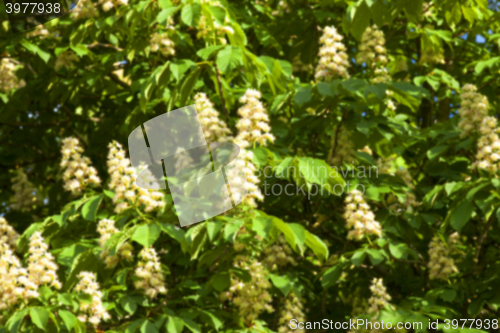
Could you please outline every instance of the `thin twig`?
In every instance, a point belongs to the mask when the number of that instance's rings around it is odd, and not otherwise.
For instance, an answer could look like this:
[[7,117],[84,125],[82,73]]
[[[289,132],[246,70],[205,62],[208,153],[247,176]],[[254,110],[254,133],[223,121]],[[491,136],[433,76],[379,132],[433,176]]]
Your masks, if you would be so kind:
[[496,219],[492,217],[488,223],[486,225],[480,237],[476,251],[474,259],[474,271],[477,276],[478,273],[477,268],[479,261],[479,256],[481,251],[482,245],[486,237],[488,231]]
[[330,162],[336,151],[338,141],[338,137],[340,130],[342,124],[345,119],[345,114],[343,114],[341,120],[338,125],[336,129],[335,134],[332,138],[331,147],[327,159],[328,164]]

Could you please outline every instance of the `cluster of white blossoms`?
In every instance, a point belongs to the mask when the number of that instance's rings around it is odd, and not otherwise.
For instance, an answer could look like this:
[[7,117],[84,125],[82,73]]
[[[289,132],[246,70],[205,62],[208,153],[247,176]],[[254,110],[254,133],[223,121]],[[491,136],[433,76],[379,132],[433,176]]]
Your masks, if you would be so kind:
[[371,27],[367,27],[362,36],[361,44],[359,46],[359,52],[356,59],[358,63],[366,63],[367,66],[373,69],[378,68],[382,68],[388,63],[387,52],[385,46],[385,39],[383,31],[379,30],[375,24]]
[[451,255],[455,250],[454,248],[459,240],[459,233],[455,233],[450,235],[448,240],[448,244],[446,244],[442,241],[440,237],[434,236],[429,244],[429,248],[428,252],[430,259],[428,264],[429,272],[429,277],[432,281],[434,279],[447,280],[451,274],[459,272]]
[[42,39],[50,35],[49,30],[46,29],[45,26],[38,22],[34,22],[34,24],[39,24],[32,30],[26,34],[27,39],[28,38],[32,38],[40,36]]
[[82,19],[86,19],[98,16],[98,11],[93,1],[91,0],[79,0],[76,6],[71,10],[73,17],[75,20]]
[[[260,101],[261,95],[259,91],[252,89],[247,89],[244,95],[240,98],[240,102],[245,104],[239,108],[238,113],[241,117],[236,125],[238,133],[234,141],[240,148],[241,157],[234,162],[234,167],[228,171],[228,178],[233,180],[231,186],[234,201],[239,202],[244,193],[248,192],[244,200],[249,205],[255,207],[256,205],[255,199],[262,201],[263,195],[258,187],[259,179],[255,174],[257,168],[252,161],[254,154],[246,149],[257,143],[266,146],[268,141],[274,142],[275,138],[270,132],[269,117],[263,105]],[[246,176],[246,185],[239,190],[236,183],[232,177],[237,177],[242,171]]]
[[471,84],[467,84],[462,87],[462,92],[460,96],[461,100],[461,105],[458,111],[460,118],[458,125],[459,128],[462,132],[460,137],[465,137],[477,132],[483,119],[488,116],[489,103],[487,97],[477,92],[477,87]]
[[368,314],[377,314],[378,312],[386,307],[391,299],[391,296],[387,292],[386,287],[384,286],[382,278],[374,278],[370,287],[372,294],[368,301]]
[[17,249],[17,241],[19,237],[19,234],[15,231],[13,227],[9,225],[7,221],[4,217],[0,217],[0,244],[4,243],[8,245],[9,247],[13,249]]
[[164,276],[161,269],[161,264],[154,248],[143,248],[139,254],[140,260],[134,274],[140,279],[135,282],[135,287],[138,289],[143,289],[145,293],[148,297],[153,298],[159,294],[163,294],[167,293],[164,280]]
[[109,146],[109,150],[107,163],[108,171],[110,175],[110,181],[109,186],[115,193],[113,201],[116,205],[114,212],[121,213],[132,205],[143,205],[146,212],[150,212],[160,210],[165,205],[163,192],[144,189],[136,185],[135,182],[137,175],[136,169],[130,166],[130,160],[125,157],[125,152],[122,147],[118,142],[114,141]]
[[290,292],[284,301],[284,305],[281,311],[279,321],[278,323],[279,327],[277,331],[279,333],[303,333],[306,331],[303,329],[291,329],[289,325],[291,320],[295,319],[299,322],[306,322],[303,306],[304,308],[303,302],[298,298],[294,292]]
[[6,58],[2,58],[0,62],[0,91],[5,92],[22,87],[26,84],[23,80],[19,80],[15,74],[16,64],[12,59]]
[[245,149],[249,147],[253,144],[258,143],[264,146],[269,142],[267,141],[274,142],[275,138],[270,132],[271,128],[269,125],[269,117],[265,108],[260,100],[261,94],[258,90],[248,89],[239,101],[244,105],[238,109],[238,114],[241,118],[237,122],[236,127],[238,130],[238,134],[234,142],[241,148]]
[[27,300],[30,298],[35,298],[39,296],[36,284],[29,280],[27,270],[23,268],[19,259],[15,255],[7,243],[0,241],[0,310],[4,310],[12,306],[22,299]]
[[197,93],[194,98],[196,110],[197,110],[202,128],[206,139],[208,142],[227,141],[231,139],[227,136],[232,133],[231,132],[224,121],[219,118],[219,112],[215,109],[213,104],[206,95],[205,93]]
[[375,216],[371,210],[370,206],[365,201],[361,192],[357,190],[352,190],[347,196],[345,200],[346,206],[344,216],[347,222],[347,227],[349,231],[347,238],[355,240],[362,240],[366,236],[372,235],[381,236],[381,226],[379,222],[375,221]]
[[56,60],[55,65],[55,69],[58,70],[64,67],[65,68],[72,68],[75,62],[78,62],[79,60],[78,56],[71,50],[66,50],[59,54],[59,55]]
[[348,164],[357,164],[357,157],[353,142],[352,143],[350,132],[342,127],[338,133],[336,150],[331,162],[333,166],[337,167],[342,166],[344,162]]
[[486,170],[492,174],[495,174],[500,168],[500,146],[499,129],[497,126],[497,119],[494,117],[485,117],[480,126],[479,131],[481,135],[477,143],[478,149],[476,156],[476,160],[473,164],[473,167],[475,167]]
[[88,157],[82,156],[83,150],[80,146],[77,138],[69,137],[64,139],[61,151],[63,157],[60,165],[64,170],[63,176],[64,184],[64,189],[71,192],[76,195],[80,194],[88,185],[95,186],[100,185],[101,181],[97,174],[97,172],[95,168],[91,166],[91,162]]
[[263,264],[255,259],[251,259],[244,255],[237,255],[233,262],[233,267],[248,270],[251,276],[251,280],[245,283],[235,276],[231,276],[231,285],[228,291],[220,294],[221,301],[230,300],[238,309],[239,317],[243,320],[248,328],[252,323],[264,310],[270,313],[274,310],[271,305],[272,297],[268,291],[271,286],[267,278],[268,273]]
[[30,237],[28,263],[28,277],[30,281],[34,283],[37,287],[43,285],[48,285],[59,290],[62,286],[58,278],[57,273],[58,266],[55,262],[54,258],[50,252],[48,252],[49,245],[45,243],[41,233],[37,231]]
[[102,305],[102,294],[98,283],[96,279],[95,273],[82,271],[78,275],[79,281],[75,288],[75,291],[87,294],[91,296],[91,302],[89,303],[81,301],[79,309],[80,313],[77,318],[84,323],[88,322],[95,326],[96,326],[103,320],[107,320],[112,318]]
[[116,6],[117,7],[121,5],[128,5],[128,0],[105,0],[101,1],[102,5],[102,9],[106,12],[110,10],[114,7]]
[[319,52],[319,62],[316,68],[315,75],[315,79],[323,79],[327,81],[338,78],[349,78],[348,70],[349,66],[348,57],[345,46],[342,42],[343,36],[338,33],[335,27],[331,26],[332,27],[325,27],[323,34],[319,41],[321,45]]
[[133,249],[131,244],[127,243],[122,244],[116,251],[116,255],[109,255],[109,251],[106,247],[106,242],[110,239],[112,235],[120,231],[115,227],[115,221],[107,219],[103,219],[98,223],[97,230],[100,233],[99,244],[102,249],[101,256],[100,254],[101,259],[105,261],[107,267],[112,268],[116,266],[120,259],[131,260],[133,259],[132,252]]
[[15,210],[30,210],[36,204],[37,200],[36,188],[33,185],[28,179],[26,173],[22,169],[18,169],[15,176],[10,180],[13,184],[11,188],[14,193],[12,199],[11,208]]
[[278,267],[288,265],[286,264],[297,265],[292,255],[293,251],[282,236],[280,235],[277,242],[269,246],[264,247],[263,253],[265,258],[262,262],[269,270],[273,271],[277,269]]
[[165,57],[171,56],[175,55],[175,45],[173,41],[169,37],[168,32],[164,32],[160,33],[156,32],[151,35],[150,40],[150,46],[151,52],[159,52]]
[[[226,25],[221,25],[212,18],[207,18],[202,12],[198,25],[197,30],[198,28],[197,38],[202,38],[208,41],[218,42],[217,44],[225,45],[227,42],[225,36],[226,33],[231,35],[234,34],[234,30],[230,26]],[[200,2],[207,5],[211,6],[222,7],[221,2],[214,0],[201,0]],[[228,24],[230,19],[226,16],[224,24]]]

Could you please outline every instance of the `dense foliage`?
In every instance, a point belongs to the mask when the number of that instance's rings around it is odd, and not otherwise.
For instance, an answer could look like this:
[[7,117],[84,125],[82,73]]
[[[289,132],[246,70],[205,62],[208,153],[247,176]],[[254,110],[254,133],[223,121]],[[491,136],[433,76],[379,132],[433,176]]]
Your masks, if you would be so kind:
[[[430,332],[427,322],[439,320],[443,332],[497,332],[500,313],[500,142],[497,125],[500,59],[500,14],[495,3],[484,0],[364,0],[354,1],[260,0],[256,1],[194,0],[81,1],[71,13],[31,30],[14,34],[8,21],[3,21],[0,58],[0,332],[215,332],[289,332],[289,320],[307,321],[363,319],[390,322],[423,322],[423,328],[402,330],[408,332]],[[134,185],[135,170],[127,158],[127,137],[133,129],[155,116],[193,103],[197,106],[207,139],[236,142],[242,149],[248,196],[238,207],[208,221],[180,228],[170,194],[164,191],[147,191]],[[445,319],[480,319],[484,326],[479,330],[445,328]],[[178,166],[189,165],[189,156],[182,157]]]

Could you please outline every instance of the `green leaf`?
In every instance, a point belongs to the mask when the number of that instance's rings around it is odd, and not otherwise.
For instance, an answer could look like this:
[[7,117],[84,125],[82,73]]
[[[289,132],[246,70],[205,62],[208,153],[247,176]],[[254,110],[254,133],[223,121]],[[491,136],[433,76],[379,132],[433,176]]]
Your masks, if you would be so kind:
[[404,4],[404,9],[405,13],[410,20],[416,23],[416,22],[420,22],[422,19],[423,4],[423,0],[411,0],[413,1],[398,0],[403,2]]
[[224,229],[224,238],[229,242],[233,243],[236,236],[237,231],[238,231],[244,222],[243,220],[238,220],[233,222],[227,223]]
[[340,277],[342,272],[342,266],[338,264],[328,269],[323,275],[321,281],[321,283],[324,289],[334,285],[337,282]]
[[208,60],[212,54],[216,53],[216,52],[225,47],[225,45],[212,45],[205,48],[198,50],[196,54],[204,60]]
[[447,145],[439,145],[441,146],[436,146],[427,151],[427,157],[431,160],[432,160],[439,156],[447,150],[448,150],[449,146]]
[[328,248],[324,242],[317,236],[311,233],[306,230],[305,232],[306,236],[305,244],[311,249],[321,262],[325,261],[329,256],[329,253]]
[[191,332],[196,333],[200,333],[202,332],[201,329],[200,325],[199,325],[191,319],[183,316],[184,324]]
[[351,258],[352,263],[356,266],[359,266],[364,260],[366,256],[366,251],[363,249],[355,252],[353,256]]
[[202,67],[198,67],[197,69],[192,72],[191,72],[182,85],[180,92],[180,97],[179,101],[180,105],[185,105],[191,93],[195,86],[199,76],[203,68]]
[[170,7],[164,9],[158,14],[157,19],[156,19],[158,23],[165,26],[169,18],[170,17],[176,12],[178,11],[179,7]]
[[11,333],[17,333],[21,325],[22,321],[30,309],[26,309],[28,308],[15,312],[14,313],[8,320],[6,324],[7,330]]
[[43,308],[37,307],[35,308],[31,308],[30,311],[30,316],[33,323],[39,328],[44,330],[45,332],[46,327],[49,317],[49,312]]
[[241,64],[242,60],[242,51],[240,47],[233,46],[227,45],[225,48],[218,52],[216,63],[218,68],[222,73],[227,74],[231,71],[235,69]]
[[185,232],[185,231],[176,226],[176,225],[164,223],[160,223],[160,226],[163,231],[168,235],[180,243],[181,243],[184,238]]
[[445,17],[446,21],[452,30],[454,30],[456,25],[460,23],[462,16],[461,7],[459,2],[455,2],[452,6],[446,9],[445,13]]
[[230,277],[229,273],[225,272],[224,272],[216,274],[213,278],[212,285],[217,291],[221,292],[228,289],[230,285]]
[[85,203],[82,209],[82,214],[83,218],[89,221],[95,221],[96,215],[96,213],[101,202],[103,198],[103,194],[102,194],[91,197],[86,203]]
[[183,59],[170,63],[170,70],[174,77],[177,81],[180,81],[181,77],[186,73],[189,68],[195,65],[196,64],[192,61],[188,59]]
[[406,259],[409,253],[409,250],[406,244],[402,243],[392,243],[392,241],[389,245],[389,250],[392,256],[398,259]]
[[172,333],[181,333],[183,330],[184,326],[184,322],[181,318],[174,316],[169,316],[167,320],[166,325],[167,332]]
[[64,310],[60,310],[56,312],[62,319],[68,330],[71,331],[71,330],[77,323],[77,319],[70,311]]
[[159,331],[157,327],[156,327],[154,323],[148,320],[145,320],[141,326],[140,328],[140,332],[143,333],[158,333]]
[[456,231],[460,231],[470,219],[474,208],[473,202],[467,200],[463,200],[453,211],[450,220],[451,225]]
[[77,279],[77,275],[82,271],[87,271],[96,272],[99,266],[95,264],[100,262],[95,256],[91,249],[79,254],[74,260],[69,274],[65,284],[64,285],[64,290],[67,291],[73,286]]
[[131,238],[131,240],[135,241],[145,247],[149,247],[153,245],[153,244],[158,238],[160,234],[160,227],[156,224],[145,224],[147,225],[142,225],[137,228]]
[[21,43],[22,47],[23,46],[32,53],[35,54],[37,54],[46,64],[50,60],[51,54],[43,50],[38,46],[29,42],[30,41],[24,40]]
[[382,254],[379,250],[370,248],[365,252],[367,252],[371,262],[374,266],[379,264],[380,263],[384,260],[384,258]]
[[285,297],[287,296],[291,288],[290,279],[286,276],[280,276],[271,274],[270,277],[271,282],[272,280],[273,285],[281,291]]
[[360,41],[364,32],[366,28],[370,26],[370,22],[371,14],[370,9],[364,0],[358,3],[358,5],[355,11],[354,17],[351,26],[350,31],[353,36],[359,41]]
[[181,20],[187,25],[191,27],[194,27],[201,16],[201,7],[199,3],[194,3],[192,4],[188,4],[183,7],[181,14]]
[[137,304],[136,300],[133,297],[126,295],[120,299],[120,304],[124,310],[125,309],[130,315],[134,314],[137,309]]
[[221,26],[225,26],[226,11],[223,7],[219,6],[208,6],[208,8],[212,15],[215,20],[215,22]]
[[209,240],[213,242],[216,236],[223,226],[224,225],[220,222],[219,221],[215,222],[206,222],[207,226],[206,225],[208,236],[209,236]]

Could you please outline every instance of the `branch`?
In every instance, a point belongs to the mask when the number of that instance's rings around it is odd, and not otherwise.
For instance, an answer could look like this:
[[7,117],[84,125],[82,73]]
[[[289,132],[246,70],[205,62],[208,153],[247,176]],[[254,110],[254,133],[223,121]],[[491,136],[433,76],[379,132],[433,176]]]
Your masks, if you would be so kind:
[[327,161],[329,164],[336,151],[338,141],[338,137],[340,130],[342,124],[346,117],[344,113],[342,116],[342,118],[338,125],[336,129],[335,135],[332,138],[331,148],[328,154]]
[[486,225],[480,237],[476,251],[474,259],[474,271],[477,276],[478,273],[477,268],[479,261],[479,256],[481,251],[482,245],[487,235],[487,233],[490,228],[494,222],[496,218],[491,218],[489,222]]
[[222,90],[222,86],[220,78],[220,74],[219,69],[218,69],[216,64],[214,63],[213,63],[216,73],[216,77],[218,85],[220,97],[221,97],[222,107],[223,110],[226,118],[227,123],[229,124],[229,117],[228,112],[226,108],[225,101]]

